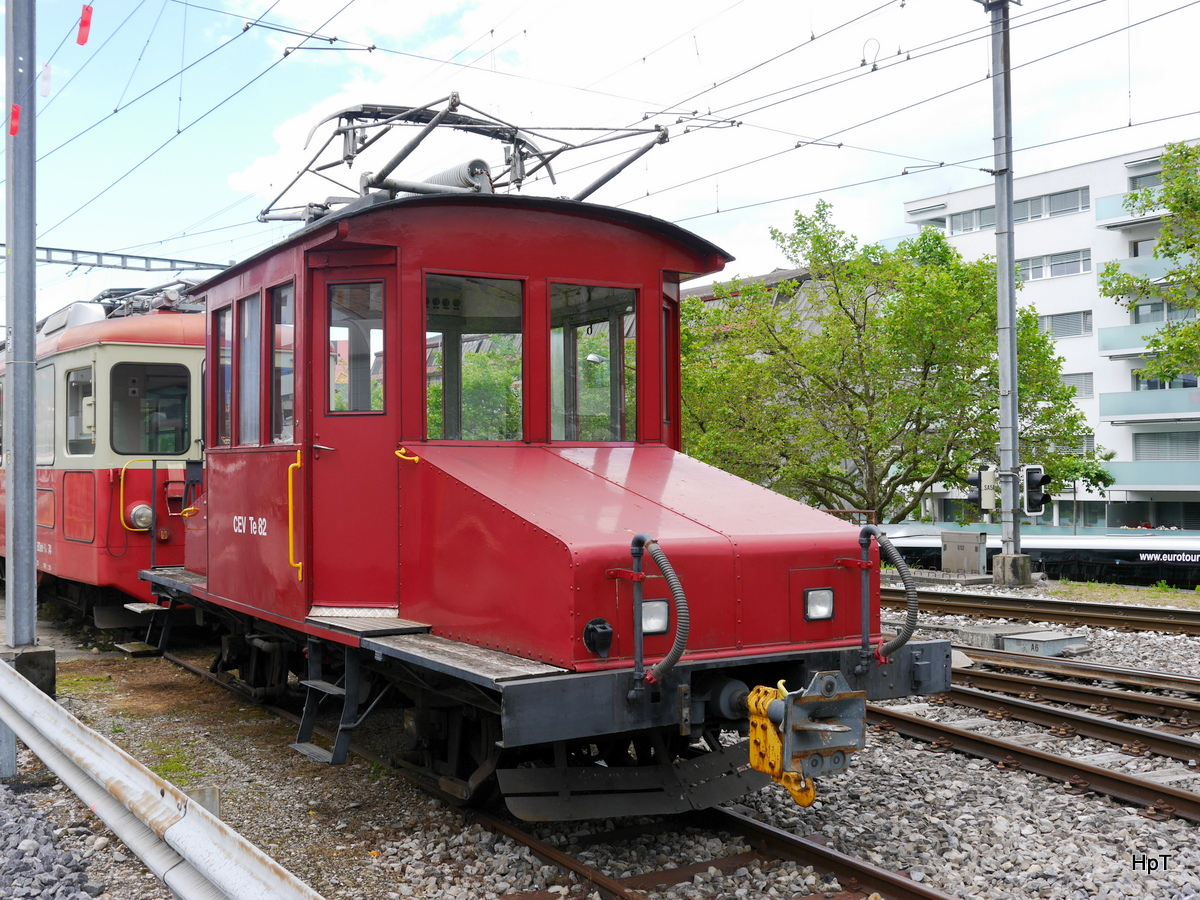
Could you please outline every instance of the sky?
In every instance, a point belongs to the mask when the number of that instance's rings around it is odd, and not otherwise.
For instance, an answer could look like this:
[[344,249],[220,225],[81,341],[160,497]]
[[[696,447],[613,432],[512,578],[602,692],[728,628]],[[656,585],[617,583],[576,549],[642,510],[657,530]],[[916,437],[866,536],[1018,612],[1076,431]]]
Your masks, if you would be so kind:
[[[992,126],[989,17],[979,0],[616,0],[594,5],[547,0],[119,0],[95,0],[88,43],[78,45],[79,0],[37,0],[38,65],[37,114],[37,245],[227,264],[259,252],[296,229],[296,222],[259,223],[255,217],[307,163],[332,127],[309,131],[334,112],[361,104],[440,107],[456,91],[469,114],[493,116],[535,133],[542,147],[622,136],[559,156],[553,182],[542,174],[521,186],[530,195],[571,196],[652,138],[655,125],[670,135],[588,199],[677,222],[736,257],[720,277],[759,275],[789,264],[770,236],[825,199],[839,227],[868,243],[905,234],[904,201],[991,182]],[[1191,63],[1200,23],[1200,0],[1029,0],[1011,7],[1014,171],[1022,175],[1200,136],[1200,97]],[[40,316],[113,286],[146,287],[170,275],[39,264],[38,311]],[[477,136],[449,135],[426,140],[393,176],[415,180],[477,156],[500,169],[503,145]],[[398,128],[348,170],[341,166],[302,178],[279,204],[295,206],[345,194],[413,133]]]

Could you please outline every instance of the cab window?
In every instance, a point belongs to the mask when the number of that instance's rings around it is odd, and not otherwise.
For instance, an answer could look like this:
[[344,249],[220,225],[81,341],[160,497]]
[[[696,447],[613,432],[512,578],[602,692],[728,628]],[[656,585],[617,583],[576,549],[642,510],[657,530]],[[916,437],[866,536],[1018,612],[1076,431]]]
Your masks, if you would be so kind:
[[470,276],[428,275],[426,285],[426,367],[427,437],[431,439],[464,440],[520,440],[523,436],[523,396],[522,325],[523,283],[517,280]]
[[551,437],[558,440],[599,441],[634,440],[636,433],[636,373],[635,290],[600,286],[551,284]]

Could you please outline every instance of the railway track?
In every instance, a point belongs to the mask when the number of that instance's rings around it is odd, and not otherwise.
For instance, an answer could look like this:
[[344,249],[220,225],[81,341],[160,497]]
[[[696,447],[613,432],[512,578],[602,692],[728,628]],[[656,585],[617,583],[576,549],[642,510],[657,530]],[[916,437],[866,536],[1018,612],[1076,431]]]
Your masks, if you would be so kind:
[[[586,846],[626,839],[638,833],[695,829],[739,837],[753,849],[749,851],[691,864],[680,864],[617,879],[582,861],[569,851],[546,842],[521,825],[479,809],[464,811],[467,819],[526,846],[535,856],[587,883],[606,900],[646,900],[646,893],[686,882],[714,868],[726,875],[751,864],[787,860],[837,878],[842,892],[822,895],[840,900],[858,900],[875,891],[885,900],[951,900],[951,895],[826,846],[821,839],[792,834],[731,809],[712,808],[595,836]],[[359,744],[351,743],[351,752],[374,764],[388,768],[417,782],[422,788],[439,794],[435,786]],[[165,660],[243,696],[247,696],[201,666],[168,652]],[[558,900],[561,896],[545,890],[504,895],[516,900]],[[300,717],[281,707],[260,703],[266,710],[296,723]],[[318,727],[317,732],[332,740],[332,732]]]
[[[1012,618],[1075,625],[1143,631],[1161,631],[1200,636],[1200,610],[1182,609],[1058,600],[1046,598],[1021,598],[979,593],[922,590],[918,592],[922,612],[941,615],[959,615],[992,618]],[[881,588],[881,602],[884,608],[903,609],[906,603],[903,588]]]
[[[1130,692],[1096,684],[1080,684],[1079,680],[1123,684],[1164,692],[1200,694],[1200,677],[973,648],[962,648],[978,664],[1035,673],[1040,677],[969,667],[955,667],[952,690],[931,702],[949,704],[980,711],[993,721],[1021,721],[1046,728],[1045,736],[1025,735],[1019,741],[1001,738],[883,706],[868,703],[868,719],[877,726],[928,743],[938,751],[952,750],[992,760],[1005,770],[1023,769],[1068,783],[1075,792],[1095,791],[1144,807],[1150,817],[1176,816],[1200,822],[1200,793],[1078,759],[1033,748],[1034,743],[1083,737],[1108,742],[1130,757],[1153,755],[1180,761],[1191,771],[1200,769],[1200,740],[1191,735],[1200,725],[1200,700],[1161,693]],[[1117,720],[1118,715],[1157,720],[1155,727]],[[1086,713],[1054,704],[1088,707]]]

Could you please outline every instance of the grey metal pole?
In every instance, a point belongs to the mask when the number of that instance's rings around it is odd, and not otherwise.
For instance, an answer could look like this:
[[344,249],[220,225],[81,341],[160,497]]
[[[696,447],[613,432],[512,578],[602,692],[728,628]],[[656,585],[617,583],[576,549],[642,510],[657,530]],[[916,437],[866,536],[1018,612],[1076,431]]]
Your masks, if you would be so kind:
[[[6,484],[6,643],[10,649],[34,645],[36,641],[36,603],[34,448],[35,198],[35,29],[34,0],[9,0],[6,16],[6,89],[10,126],[6,142],[6,173],[8,188],[6,199],[6,365],[3,412],[3,449]],[[0,776],[8,777],[16,773],[15,741],[7,726],[0,736]],[[12,135],[14,119],[17,133]]]
[[998,350],[1000,405],[999,449],[1000,455],[999,477],[1001,492],[1002,554],[1009,559],[992,563],[996,583],[1028,583],[1028,566],[1020,564],[1020,525],[1017,513],[1019,494],[1019,458],[1015,259],[1013,221],[1011,79],[1009,41],[1009,0],[985,0],[984,7],[991,15],[991,52],[992,66],[996,219]]
[[6,65],[8,110],[20,106],[18,134],[7,134],[6,268],[6,376],[4,411],[4,453],[6,476],[6,642],[11,649],[36,644],[36,604],[34,410],[35,357],[35,125],[34,0],[13,0],[8,4]]

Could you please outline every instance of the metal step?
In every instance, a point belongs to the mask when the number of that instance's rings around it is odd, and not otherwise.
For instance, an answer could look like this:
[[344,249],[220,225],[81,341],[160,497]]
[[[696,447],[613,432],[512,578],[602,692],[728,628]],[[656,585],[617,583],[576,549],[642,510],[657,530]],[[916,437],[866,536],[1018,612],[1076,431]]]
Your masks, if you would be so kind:
[[331,763],[333,756],[332,751],[318,745],[311,743],[294,743],[288,746],[313,760],[323,763]]
[[138,614],[154,613],[167,610],[166,608],[155,603],[139,602],[131,602],[123,605],[125,609]]
[[132,657],[158,656],[161,651],[156,647],[141,641],[134,641],[126,643],[114,645]]
[[324,680],[310,680],[306,679],[300,681],[300,684],[308,688],[319,691],[332,696],[345,696],[346,692],[344,688],[340,686]]

